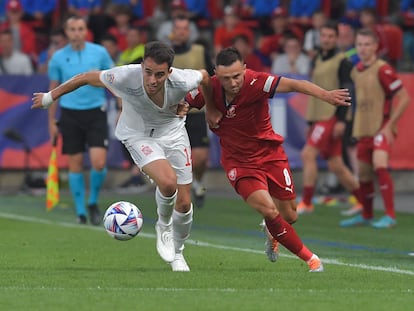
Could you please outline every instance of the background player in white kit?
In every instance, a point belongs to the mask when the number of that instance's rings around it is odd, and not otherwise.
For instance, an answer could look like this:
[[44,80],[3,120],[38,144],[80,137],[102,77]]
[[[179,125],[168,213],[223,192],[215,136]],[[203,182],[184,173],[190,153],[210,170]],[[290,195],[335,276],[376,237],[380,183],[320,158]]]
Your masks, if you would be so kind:
[[178,104],[190,90],[196,89],[200,84],[206,97],[211,99],[211,87],[208,73],[204,70],[179,69],[171,67],[174,57],[174,51],[167,45],[160,42],[151,42],[146,44],[144,58],[142,64],[121,66],[107,70],[88,72],[76,76],[47,93],[34,93],[32,108],[47,108],[60,97],[84,85],[89,85],[108,88],[116,96],[122,99],[122,110],[115,133],[129,151],[137,166],[157,184],[155,196],[157,206],[158,220],[155,227],[157,234],[157,251],[163,260],[170,263],[173,271],[186,271],[190,270],[183,256],[184,242],[189,236],[193,217],[193,210],[191,200],[192,167],[191,162],[191,148],[185,126],[185,118],[177,115]]

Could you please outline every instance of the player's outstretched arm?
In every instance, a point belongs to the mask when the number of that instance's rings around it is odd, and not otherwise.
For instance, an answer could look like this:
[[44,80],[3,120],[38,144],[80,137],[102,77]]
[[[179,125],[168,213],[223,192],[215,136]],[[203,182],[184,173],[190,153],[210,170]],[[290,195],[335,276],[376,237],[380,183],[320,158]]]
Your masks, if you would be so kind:
[[34,93],[33,99],[33,104],[30,109],[41,108],[45,109],[49,107],[52,103],[63,95],[71,92],[84,85],[89,85],[99,87],[105,87],[105,85],[101,82],[100,78],[100,71],[94,71],[80,74],[75,76],[47,93]]
[[305,94],[316,97],[335,106],[350,106],[351,102],[351,97],[348,89],[337,89],[329,91],[324,89],[313,83],[305,80],[299,80],[282,77],[279,82],[276,92],[282,93],[293,92],[297,92]]

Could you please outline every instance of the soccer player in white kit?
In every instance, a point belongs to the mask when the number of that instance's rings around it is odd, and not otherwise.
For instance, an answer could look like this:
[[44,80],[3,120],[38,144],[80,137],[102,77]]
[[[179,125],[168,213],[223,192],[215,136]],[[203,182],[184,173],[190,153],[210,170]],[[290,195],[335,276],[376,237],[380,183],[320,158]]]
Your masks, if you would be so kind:
[[156,183],[155,197],[157,206],[158,219],[155,227],[157,234],[157,250],[162,259],[170,264],[173,271],[186,271],[190,270],[183,255],[184,243],[190,234],[193,216],[193,210],[191,200],[192,167],[191,160],[191,148],[185,126],[185,117],[177,115],[178,106],[186,94],[200,85],[207,98],[211,98],[211,87],[208,73],[204,70],[179,69],[172,67],[174,52],[167,44],[155,41],[146,44],[143,62],[139,64],[116,67],[108,70],[88,72],[76,76],[47,93],[34,93],[32,108],[47,108],[60,97],[84,85],[89,85],[108,88],[113,94],[122,100],[122,110],[115,132],[118,139],[125,145],[138,167]]

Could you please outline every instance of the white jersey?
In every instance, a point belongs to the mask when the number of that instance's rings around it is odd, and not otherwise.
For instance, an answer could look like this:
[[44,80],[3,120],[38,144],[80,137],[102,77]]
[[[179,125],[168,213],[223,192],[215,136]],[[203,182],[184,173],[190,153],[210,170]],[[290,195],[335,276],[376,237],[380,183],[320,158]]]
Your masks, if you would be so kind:
[[140,64],[134,64],[116,67],[101,72],[100,79],[108,89],[112,91],[114,95],[122,99],[122,111],[115,132],[116,137],[121,141],[141,139],[149,137],[155,138],[174,139],[178,135],[182,135],[185,123],[185,118],[180,118],[176,113],[178,104],[188,92],[198,87],[202,79],[201,71],[188,69],[179,69],[172,67],[172,71],[169,77],[165,82],[164,102],[162,107],[157,106],[148,96],[144,88],[143,81],[143,72]]

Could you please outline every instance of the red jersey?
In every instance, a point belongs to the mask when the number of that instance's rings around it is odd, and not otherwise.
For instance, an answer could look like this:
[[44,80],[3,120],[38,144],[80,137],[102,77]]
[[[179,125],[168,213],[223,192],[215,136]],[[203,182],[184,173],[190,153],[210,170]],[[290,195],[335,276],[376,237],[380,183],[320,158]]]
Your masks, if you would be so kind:
[[[31,27],[27,24],[23,22],[20,22],[18,27],[21,47],[21,51],[29,56],[33,59],[35,59],[38,52],[36,44],[36,38],[35,33]],[[3,30],[10,29],[10,25],[8,21],[6,21],[0,25],[0,30],[2,31]]]
[[[223,117],[217,129],[212,129],[213,132],[219,136],[222,150],[221,159],[224,168],[237,167],[254,168],[261,167],[261,164],[272,161],[283,160],[287,160],[287,157],[282,147],[280,146],[283,142],[283,137],[273,131],[270,118],[268,98],[273,97],[281,77],[262,72],[256,72],[246,68],[245,80],[240,92],[231,103],[226,103],[224,91],[219,81],[216,76],[212,76],[213,98],[215,106],[223,113]],[[192,92],[191,96],[187,96],[187,100],[191,106],[201,108],[204,104],[204,100],[200,92]]]
[[241,23],[237,24],[234,29],[230,30],[229,30],[223,26],[221,26],[217,27],[214,33],[214,46],[218,46],[222,48],[226,48],[227,47],[232,46],[234,38],[239,35],[243,35],[247,37],[250,45],[254,45],[254,35],[252,31]]

